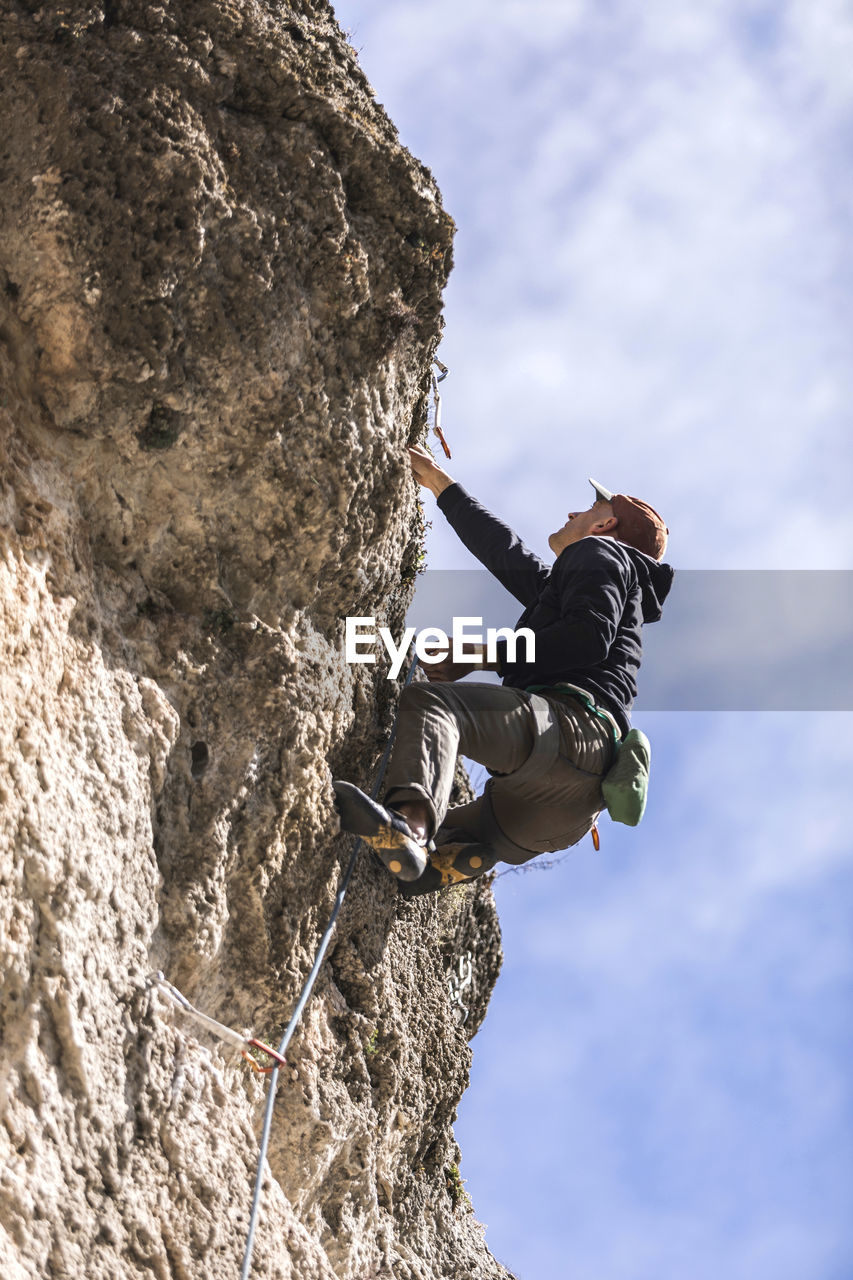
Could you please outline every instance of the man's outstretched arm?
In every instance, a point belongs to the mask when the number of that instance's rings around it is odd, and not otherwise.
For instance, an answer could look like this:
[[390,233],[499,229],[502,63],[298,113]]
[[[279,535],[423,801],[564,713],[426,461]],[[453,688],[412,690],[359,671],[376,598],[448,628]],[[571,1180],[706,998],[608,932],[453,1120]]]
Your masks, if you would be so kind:
[[435,462],[427,451],[419,446],[412,446],[409,452],[414,479],[438,497],[440,508],[463,543],[508,591],[525,606],[531,604],[537,597],[550,571],[549,566],[524,544],[516,533],[478,502],[457,482]]

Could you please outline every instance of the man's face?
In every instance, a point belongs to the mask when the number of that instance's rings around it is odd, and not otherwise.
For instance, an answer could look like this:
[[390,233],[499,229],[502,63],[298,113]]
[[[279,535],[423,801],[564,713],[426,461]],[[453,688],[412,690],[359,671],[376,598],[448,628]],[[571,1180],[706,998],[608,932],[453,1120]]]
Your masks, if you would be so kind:
[[598,498],[589,508],[583,511],[569,513],[565,524],[549,536],[548,542],[556,557],[568,546],[592,534],[608,534],[617,523],[610,503]]

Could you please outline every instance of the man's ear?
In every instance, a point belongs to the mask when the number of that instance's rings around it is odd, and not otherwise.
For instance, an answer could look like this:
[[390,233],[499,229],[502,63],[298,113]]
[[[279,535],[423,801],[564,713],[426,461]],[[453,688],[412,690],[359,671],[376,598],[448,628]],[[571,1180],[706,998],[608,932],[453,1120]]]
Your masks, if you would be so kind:
[[610,515],[595,522],[591,531],[594,534],[606,534],[612,532],[618,525],[618,518],[614,515]]

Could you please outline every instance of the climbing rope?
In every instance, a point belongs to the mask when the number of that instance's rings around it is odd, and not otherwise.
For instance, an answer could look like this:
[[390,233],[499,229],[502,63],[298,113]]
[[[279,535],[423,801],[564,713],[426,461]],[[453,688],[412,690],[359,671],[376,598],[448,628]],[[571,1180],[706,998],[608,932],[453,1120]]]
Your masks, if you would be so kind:
[[[329,921],[320,942],[314,963],[274,1057],[282,1059],[298,1024],[319,972],[355,866],[362,839],[358,838],[355,843],[338,891]],[[264,1117],[247,1239],[241,1272],[241,1280],[248,1280],[250,1271],[255,1232],[258,1220],[263,1169],[268,1146],[279,1072],[279,1064],[278,1060],[270,1073],[270,1082]],[[378,773],[371,797],[377,799],[396,734],[398,710],[380,764]],[[412,659],[404,682],[403,689],[411,683],[418,660],[416,654]]]

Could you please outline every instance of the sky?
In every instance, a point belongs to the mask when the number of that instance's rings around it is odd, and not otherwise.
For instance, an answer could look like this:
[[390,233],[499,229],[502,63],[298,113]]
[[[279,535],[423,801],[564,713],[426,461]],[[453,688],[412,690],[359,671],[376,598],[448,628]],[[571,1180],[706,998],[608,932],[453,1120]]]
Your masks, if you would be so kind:
[[[472,1083],[459,1108],[460,1167],[493,1253],[521,1280],[846,1280],[853,1274],[853,1018],[851,737],[849,647],[853,537],[851,474],[853,242],[853,6],[846,0],[706,0],[700,7],[667,0],[340,0],[334,10],[407,147],[433,171],[457,229],[440,356],[451,372],[442,386],[443,426],[454,456],[446,468],[548,560],[547,535],[592,498],[586,477],[645,498],[666,515],[676,582],[663,619],[650,633],[634,722],[650,736],[654,756],[648,811],[637,830],[602,822],[599,854],[587,839],[551,867],[504,874],[494,883],[506,958],[484,1027],[473,1040]],[[476,566],[425,492],[429,591],[471,581]]]

